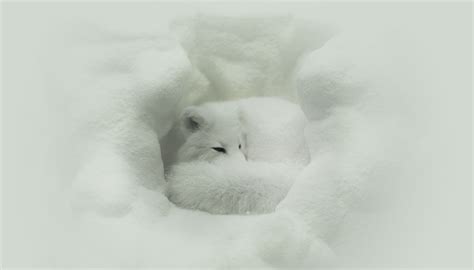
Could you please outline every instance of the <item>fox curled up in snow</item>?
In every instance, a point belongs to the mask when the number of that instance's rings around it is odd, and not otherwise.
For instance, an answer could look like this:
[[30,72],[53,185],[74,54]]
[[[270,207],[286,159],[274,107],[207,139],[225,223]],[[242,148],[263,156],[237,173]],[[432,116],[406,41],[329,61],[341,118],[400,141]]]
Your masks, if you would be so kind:
[[265,97],[267,98],[251,98],[233,101],[208,103],[198,106],[192,106],[185,109],[180,118],[181,131],[186,139],[179,149],[177,157],[178,162],[171,169],[167,176],[167,196],[172,202],[181,207],[205,211],[216,214],[251,214],[271,212],[286,195],[300,169],[309,162],[309,156],[304,137],[304,129],[307,120],[298,106],[282,99]]

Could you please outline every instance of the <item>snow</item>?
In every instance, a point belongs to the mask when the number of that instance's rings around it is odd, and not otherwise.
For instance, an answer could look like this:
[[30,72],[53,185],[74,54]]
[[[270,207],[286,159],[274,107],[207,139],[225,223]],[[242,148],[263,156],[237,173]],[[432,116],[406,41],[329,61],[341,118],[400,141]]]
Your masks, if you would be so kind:
[[[470,132],[467,122],[470,118],[470,61],[466,55],[471,53],[469,8],[462,5],[406,4],[381,6],[374,4],[340,4],[250,5],[256,11],[249,15],[247,7],[233,5],[135,4],[62,4],[23,5],[7,4],[5,8],[4,28],[3,121],[2,239],[4,266],[137,267],[308,267],[332,265],[341,266],[469,266],[471,256],[471,225]],[[164,195],[166,161],[162,160],[162,143],[182,109],[189,105],[214,100],[230,100],[251,96],[278,96],[299,104],[309,121],[304,134],[312,160],[293,181],[293,185],[274,213],[262,215],[216,215],[175,207]]]

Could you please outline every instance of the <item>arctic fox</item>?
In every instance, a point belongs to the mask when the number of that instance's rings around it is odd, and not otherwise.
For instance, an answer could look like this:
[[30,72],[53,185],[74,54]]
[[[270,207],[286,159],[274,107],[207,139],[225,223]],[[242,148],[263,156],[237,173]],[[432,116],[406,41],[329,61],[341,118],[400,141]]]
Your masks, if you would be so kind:
[[192,106],[185,109],[181,116],[181,129],[185,137],[185,141],[178,151],[177,162],[184,162],[198,160],[212,161],[221,158],[230,158],[244,160],[246,159],[246,153],[245,134],[242,124],[242,113],[239,109],[238,104],[234,102],[227,102],[225,103],[209,103],[199,106]]
[[233,101],[208,103],[198,106],[192,106],[185,109],[181,116],[181,128],[185,141],[178,151],[178,162],[197,160],[213,161],[220,158],[255,161],[282,162],[305,164],[309,161],[309,155],[304,137],[304,129],[307,123],[305,115],[297,105],[283,99],[271,97],[262,97],[260,98],[250,98]]
[[177,164],[173,166],[167,177],[168,182],[167,191],[168,198],[178,206],[220,214],[263,213],[273,211],[276,206],[286,195],[299,169],[309,162],[309,155],[304,137],[304,129],[307,121],[302,111],[297,105],[279,98],[251,98],[225,102],[214,102],[186,108],[180,118],[180,126],[185,139],[177,154]]

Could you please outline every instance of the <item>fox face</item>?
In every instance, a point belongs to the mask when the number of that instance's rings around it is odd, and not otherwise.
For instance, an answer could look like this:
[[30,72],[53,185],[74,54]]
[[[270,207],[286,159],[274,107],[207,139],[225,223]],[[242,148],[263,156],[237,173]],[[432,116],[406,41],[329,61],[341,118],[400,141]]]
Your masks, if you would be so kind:
[[200,106],[192,106],[185,109],[181,115],[180,120],[181,129],[185,138],[185,143],[179,148],[177,158],[179,162],[185,162],[195,160],[210,161],[210,162],[224,158],[229,159],[242,160],[246,160],[246,146],[245,133],[243,128],[238,106],[230,106],[222,107],[222,105],[215,103],[208,103]]

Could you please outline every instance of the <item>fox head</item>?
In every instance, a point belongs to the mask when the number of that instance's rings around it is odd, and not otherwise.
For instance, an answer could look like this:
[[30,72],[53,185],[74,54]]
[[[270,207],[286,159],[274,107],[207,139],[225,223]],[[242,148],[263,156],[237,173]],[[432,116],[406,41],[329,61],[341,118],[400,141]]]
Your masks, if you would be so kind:
[[242,118],[237,106],[233,106],[225,103],[208,103],[203,105],[187,107],[182,113],[180,119],[181,129],[185,137],[185,141],[178,151],[178,162],[183,162],[197,160],[213,161],[224,158],[240,160],[246,160],[246,148],[245,135],[242,125]]

